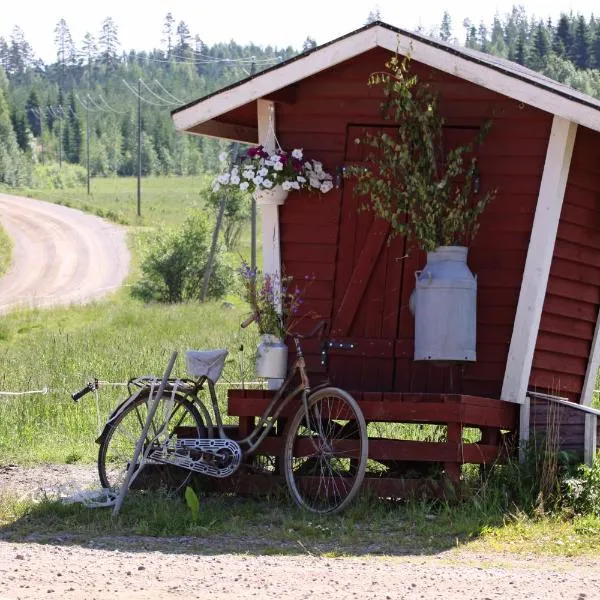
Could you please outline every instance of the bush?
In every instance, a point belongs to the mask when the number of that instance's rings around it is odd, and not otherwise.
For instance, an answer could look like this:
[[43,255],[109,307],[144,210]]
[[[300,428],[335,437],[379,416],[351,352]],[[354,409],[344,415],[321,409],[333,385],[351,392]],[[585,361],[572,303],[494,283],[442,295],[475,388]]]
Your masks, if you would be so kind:
[[41,164],[35,165],[32,180],[32,187],[36,188],[53,189],[62,189],[71,188],[84,185],[86,183],[87,173],[85,168],[79,165],[64,163],[60,166],[55,162],[50,164]]
[[201,195],[205,198],[207,205],[211,207],[216,215],[220,208],[221,200],[224,194],[226,195],[226,202],[222,225],[222,229],[224,242],[227,249],[231,250],[237,247],[242,232],[244,227],[250,220],[251,200],[251,195],[233,187],[223,188],[217,192],[212,192],[212,185],[202,190]]
[[[208,260],[213,231],[213,227],[204,215],[200,213],[188,218],[181,229],[154,234],[141,264],[142,278],[132,287],[132,294],[145,301],[155,301],[172,303],[200,299],[204,274]],[[227,293],[233,281],[233,269],[226,263],[222,247],[218,247],[215,257],[207,294],[208,298],[220,298]]]

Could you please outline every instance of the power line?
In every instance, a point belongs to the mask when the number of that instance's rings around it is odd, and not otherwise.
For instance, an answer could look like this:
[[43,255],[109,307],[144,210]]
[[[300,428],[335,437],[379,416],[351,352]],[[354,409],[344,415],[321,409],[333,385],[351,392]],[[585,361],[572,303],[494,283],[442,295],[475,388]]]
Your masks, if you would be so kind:
[[123,115],[128,114],[128,111],[120,111],[114,108],[108,104],[108,103],[104,98],[102,94],[98,94],[98,96],[99,100],[103,103],[105,107],[115,114],[119,114]]
[[165,109],[167,107],[163,104],[159,104],[151,101],[141,96],[141,92],[136,91],[125,79],[121,79],[130,92],[134,94],[138,100],[142,101],[150,105],[154,106]]
[[145,83],[143,79],[140,78],[139,80],[141,84],[149,92],[156,98],[160,101],[164,103],[165,107],[173,106],[175,102],[167,100],[163,98],[157,94]]
[[184,104],[185,102],[179,99],[170,92],[161,84],[159,80],[155,79],[154,78],[154,83],[155,83],[161,88],[164,93],[171,97],[175,101],[180,104]]

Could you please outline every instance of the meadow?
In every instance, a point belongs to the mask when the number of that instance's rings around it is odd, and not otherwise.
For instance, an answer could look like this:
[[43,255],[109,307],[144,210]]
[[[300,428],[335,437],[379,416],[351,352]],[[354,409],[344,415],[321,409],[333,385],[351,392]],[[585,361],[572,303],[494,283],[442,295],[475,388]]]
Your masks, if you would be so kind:
[[[0,464],[79,463],[93,465],[97,453],[96,436],[107,415],[125,393],[122,384],[135,375],[161,374],[173,350],[180,353],[174,375],[185,375],[183,355],[186,349],[227,347],[231,350],[219,392],[223,402],[227,383],[254,380],[251,363],[257,332],[238,327],[248,310],[234,293],[223,301],[169,305],[146,304],[131,297],[128,286],[137,278],[143,242],[148,233],[167,226],[177,227],[192,212],[205,209],[199,190],[207,183],[203,178],[151,178],[143,180],[142,217],[137,218],[135,179],[93,180],[91,197],[84,188],[17,192],[79,208],[127,225],[134,260],[132,273],[123,288],[103,301],[81,306],[16,312],[3,316],[0,322],[0,392],[39,391],[21,396],[0,396]],[[481,484],[478,472],[464,471],[467,482],[478,485],[459,502],[395,502],[363,498],[342,515],[321,520],[292,508],[285,493],[264,499],[203,496],[200,513],[193,513],[182,499],[155,494],[132,493],[118,519],[111,518],[109,511],[90,511],[78,505],[65,506],[53,501],[36,502],[0,494],[0,537],[17,540],[32,533],[51,537],[65,531],[83,540],[106,534],[186,535],[233,540],[232,552],[237,550],[240,535],[261,539],[261,553],[308,551],[328,556],[364,553],[433,552],[463,544],[471,544],[479,551],[503,551],[571,555],[590,554],[600,550],[600,495],[583,511],[558,512],[536,501],[537,488],[532,475],[513,465]],[[75,405],[69,395],[94,378],[115,385],[101,385],[97,406],[93,393]],[[246,231],[231,261],[239,260],[238,252],[247,257],[249,236]],[[11,243],[0,235],[0,257],[9,248]],[[508,490],[515,489],[526,502],[511,501]]]

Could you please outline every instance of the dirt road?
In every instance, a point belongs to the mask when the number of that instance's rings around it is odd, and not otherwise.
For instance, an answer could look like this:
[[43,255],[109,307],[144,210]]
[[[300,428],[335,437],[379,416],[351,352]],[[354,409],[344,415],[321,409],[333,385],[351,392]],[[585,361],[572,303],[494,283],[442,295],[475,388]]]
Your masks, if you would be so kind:
[[310,555],[300,549],[295,556],[268,556],[247,552],[247,541],[239,539],[239,554],[223,553],[211,548],[211,540],[131,538],[124,539],[98,538],[77,546],[64,539],[43,543],[17,543],[0,541],[0,599],[79,598],[143,599],[178,598],[286,599],[303,600],[307,598],[332,600],[365,599],[436,599],[518,600],[529,599],[558,600],[600,599],[599,561],[530,557],[480,556],[464,551],[451,551],[432,556],[325,558]]
[[119,287],[128,273],[130,259],[123,228],[81,211],[42,201],[0,194],[0,222],[13,241],[13,263],[8,273],[0,281],[0,313],[4,313],[16,307],[41,307],[61,304],[80,303],[101,297]]
[[[167,538],[111,536],[75,536],[68,533],[52,534],[38,531],[16,537],[0,527],[0,600],[52,598],[81,599],[115,599],[152,600],[166,598],[203,598],[247,600],[293,599],[360,600],[378,599],[441,600],[463,599],[476,600],[591,600],[600,598],[600,559],[510,555],[489,553],[482,554],[463,548],[426,555],[410,554],[399,541],[397,554],[388,556],[368,556],[368,548],[355,547],[347,558],[327,558],[319,556],[319,549],[302,544],[281,543],[282,556],[271,555],[278,545],[272,541],[241,536]],[[0,467],[0,492],[33,497],[42,489],[49,493],[67,484],[81,486],[94,485],[96,475],[93,466],[73,465],[44,465],[28,468],[14,466]]]

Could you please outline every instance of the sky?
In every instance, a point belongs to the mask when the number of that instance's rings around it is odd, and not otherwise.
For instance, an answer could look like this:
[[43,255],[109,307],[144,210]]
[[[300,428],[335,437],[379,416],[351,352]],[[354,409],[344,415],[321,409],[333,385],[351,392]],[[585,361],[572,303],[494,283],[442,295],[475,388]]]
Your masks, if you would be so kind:
[[[115,21],[123,50],[149,50],[160,46],[161,31],[166,13],[171,12],[176,22],[185,21],[193,35],[198,34],[207,45],[234,40],[241,44],[252,42],[261,46],[293,47],[299,49],[308,35],[320,45],[364,25],[371,10],[378,9],[382,20],[397,27],[412,30],[421,25],[426,30],[438,27],[445,9],[450,13],[455,34],[462,43],[464,39],[463,19],[468,18],[477,25],[482,20],[488,25],[496,12],[502,16],[510,11],[515,2],[498,0],[364,0],[301,0],[297,2],[242,0],[44,0],[0,0],[0,35],[8,40],[15,24],[21,27],[36,56],[47,62],[55,62],[54,28],[59,19],[65,19],[77,47],[87,32],[97,35],[103,20],[109,16]],[[556,20],[561,12],[580,13],[588,17],[595,11],[600,12],[597,0],[550,1],[546,0],[524,0],[520,3],[530,16]]]

